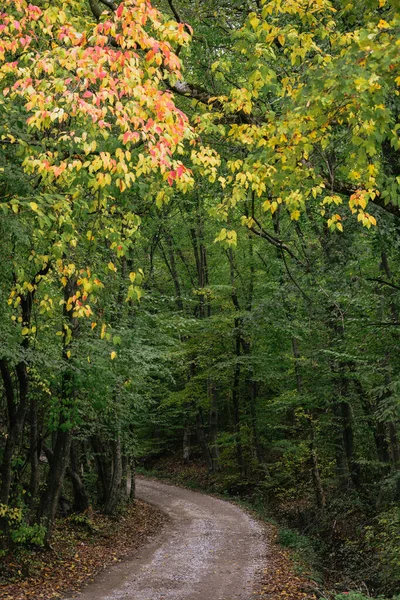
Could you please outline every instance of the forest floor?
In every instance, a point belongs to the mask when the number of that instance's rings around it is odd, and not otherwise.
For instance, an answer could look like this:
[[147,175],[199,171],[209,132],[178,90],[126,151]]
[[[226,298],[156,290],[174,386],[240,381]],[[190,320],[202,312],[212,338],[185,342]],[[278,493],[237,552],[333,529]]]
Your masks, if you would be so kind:
[[63,597],[67,594],[76,593],[105,569],[134,555],[151,538],[161,532],[168,518],[155,507],[138,500],[116,519],[106,517],[97,513],[78,519],[69,518],[57,520],[52,546],[52,550],[26,550],[18,554],[1,559],[0,568],[0,600],[50,600]]

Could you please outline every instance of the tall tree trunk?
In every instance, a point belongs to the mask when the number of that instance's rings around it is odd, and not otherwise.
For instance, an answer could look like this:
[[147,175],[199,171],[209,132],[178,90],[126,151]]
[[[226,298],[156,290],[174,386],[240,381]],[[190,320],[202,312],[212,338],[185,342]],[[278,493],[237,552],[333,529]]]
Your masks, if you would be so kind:
[[3,456],[1,468],[1,476],[0,503],[6,505],[8,504],[11,485],[12,471],[12,461],[14,450],[22,428],[22,423],[18,417],[14,394],[13,382],[8,364],[5,359],[0,359],[0,369],[3,381],[7,403],[8,423],[8,431],[5,446],[3,452]]
[[208,268],[207,249],[204,240],[204,228],[203,217],[198,206],[196,227],[190,227],[190,233],[195,259],[197,274],[198,286],[200,291],[199,296],[199,302],[196,308],[196,312],[198,312],[198,317],[201,319],[211,316],[211,305],[204,290],[209,284],[209,275]]
[[343,433],[344,445],[348,467],[352,482],[355,488],[359,489],[361,483],[360,478],[360,474],[354,451],[354,442],[353,419],[351,408],[348,401],[344,401],[340,403],[343,428]]
[[120,499],[123,504],[127,503],[129,498],[128,487],[128,459],[126,455],[122,453],[121,462],[121,476],[120,495]]
[[210,426],[210,450],[212,467],[212,471],[216,472],[220,470],[220,464],[219,451],[217,439],[218,433],[218,400],[215,382],[208,379],[208,392],[210,400],[210,414],[209,418]]
[[28,394],[29,384],[27,368],[25,363],[21,362],[17,364],[15,369],[18,381],[18,405],[16,402],[12,379],[7,361],[4,359],[0,359],[0,369],[2,376],[6,394],[8,414],[8,434],[4,450],[1,471],[0,503],[4,504],[8,504],[11,487],[12,475],[12,462],[15,450],[19,442],[24,424],[28,405]]
[[93,435],[90,439],[94,453],[94,457],[97,473],[97,499],[99,504],[105,504],[107,500],[108,488],[108,482],[111,481],[112,474],[111,469],[111,464],[106,455],[107,453],[98,435]]
[[384,465],[388,465],[390,462],[390,456],[389,447],[387,441],[387,429],[384,423],[378,422],[375,427],[374,432],[374,437],[376,448],[377,453],[379,461]]
[[255,454],[257,461],[258,465],[263,466],[265,470],[263,453],[260,441],[258,425],[257,414],[257,408],[258,386],[256,381],[250,376],[248,384],[250,392],[250,413],[253,442]]
[[131,458],[129,462],[128,473],[128,488],[129,500],[130,502],[134,501],[135,497],[136,490],[135,479],[135,462],[134,458]]
[[346,459],[345,446],[344,444],[342,416],[340,404],[334,399],[332,406],[335,451],[336,469],[336,475],[338,480],[339,486],[344,489],[348,488],[350,485],[350,476],[348,468],[348,463]]
[[[400,469],[400,446],[398,436],[398,430],[397,423],[392,419],[387,424],[390,454],[392,460],[393,470],[397,473]],[[390,290],[389,295],[390,300],[389,305],[392,321],[397,324],[399,323],[399,316],[398,307],[395,300],[395,290]],[[381,263],[380,267],[384,272],[389,281],[393,282],[394,278],[390,268],[388,258],[385,252],[381,252]],[[392,382],[388,375],[386,378],[386,384],[388,385]],[[388,363],[390,359],[390,356],[388,352],[385,357]],[[400,476],[399,478],[399,487],[400,485]]]
[[30,399],[29,422],[30,438],[29,456],[30,464],[29,503],[32,508],[37,494],[39,483],[39,460],[41,448],[40,447],[41,445],[39,441],[37,409],[36,399],[32,396]]
[[113,465],[111,481],[109,483],[107,497],[103,510],[104,510],[105,514],[114,515],[117,508],[120,498],[121,485],[122,479],[122,465],[121,442],[119,434],[117,438],[111,442],[112,450],[112,463]]
[[[46,526],[46,535],[45,540],[48,545],[51,537],[58,504],[70,456],[70,450],[72,439],[71,426],[68,422],[68,411],[71,407],[74,395],[74,375],[69,365],[68,346],[69,342],[67,330],[64,327],[63,340],[63,357],[65,369],[62,375],[61,402],[58,427],[53,452],[53,456],[50,462],[45,488],[42,494],[38,511],[38,520]],[[70,334],[72,339],[76,338],[78,330],[77,318],[73,316],[72,309],[67,311],[68,300],[75,294],[77,287],[76,276],[71,276],[64,287],[64,319],[70,329]]]
[[173,282],[175,290],[175,301],[178,311],[183,311],[183,303],[182,298],[181,287],[176,264],[174,248],[172,238],[170,234],[166,232],[165,238],[168,249],[168,257],[162,245],[160,240],[159,243],[161,250],[163,254],[165,263],[171,275]]
[[208,445],[205,431],[203,413],[201,407],[199,407],[197,415],[197,435],[199,444],[202,450],[204,460],[206,464],[209,471],[212,471],[213,463],[212,465],[212,460],[209,447]]
[[71,440],[71,432],[68,430],[64,430],[59,429],[53,451],[53,455],[49,463],[49,469],[46,481],[46,486],[42,494],[38,514],[38,519],[46,528],[46,533],[45,540],[48,545],[51,538],[55,516],[69,459]]
[[[2,464],[0,470],[1,477],[0,498],[0,503],[8,504],[11,486],[12,474],[12,461],[16,447],[19,442],[29,404],[29,379],[26,360],[25,358],[18,363],[15,368],[17,376],[19,397],[17,403],[15,395],[14,388],[9,365],[7,360],[4,357],[0,359],[0,370],[4,385],[6,397],[8,422],[8,433],[3,455]],[[31,321],[32,309],[36,291],[39,282],[48,272],[50,268],[50,263],[48,263],[34,276],[31,282],[31,291],[19,295],[21,311],[22,327],[29,329],[31,325]],[[21,344],[22,353],[25,355],[29,347],[29,336],[25,335]]]
[[[322,482],[319,466],[318,458],[315,441],[315,428],[312,415],[309,417],[310,433],[310,461],[313,486],[317,505],[317,508],[324,509],[326,505],[326,498]],[[301,396],[303,393],[303,379],[300,364],[300,358],[301,356],[297,339],[293,335],[292,340],[292,350],[295,363],[296,386],[298,394]],[[294,412],[291,418],[294,423]]]
[[[236,455],[238,467],[242,475],[246,476],[246,469],[243,456],[243,451],[241,435],[240,408],[240,388],[241,366],[240,361],[241,353],[241,349],[243,341],[241,329],[242,325],[242,318],[235,315],[234,324],[234,350],[236,359],[233,373],[232,394],[232,398],[233,418]],[[235,279],[235,267],[232,249],[229,249],[228,254],[230,269],[231,296],[233,305],[236,312],[239,313],[240,309]]]
[[397,433],[397,429],[392,420],[388,424],[389,437],[390,443],[390,452],[395,472],[398,471],[400,467],[400,448],[399,441]]
[[[232,401],[234,425],[234,430],[236,454],[238,467],[242,475],[246,474],[243,456],[243,452],[241,434],[240,405],[239,401],[240,387],[240,380],[241,368],[239,360],[240,354],[240,335],[235,334],[236,339],[235,346],[236,362],[234,368],[234,372],[232,388]],[[239,329],[239,319],[235,319],[235,330]]]
[[311,421],[311,446],[310,451],[312,479],[317,505],[319,509],[324,509],[326,505],[326,498],[323,486],[318,462],[318,458],[315,447],[315,434],[314,425]]
[[73,488],[73,511],[79,513],[83,513],[89,509],[90,503],[84,484],[79,473],[79,468],[80,464],[79,457],[79,446],[76,441],[72,440],[70,450],[70,468],[67,468],[67,474],[71,480]]
[[183,439],[183,461],[187,463],[190,459],[191,451],[191,429],[188,423],[186,423],[184,428]]

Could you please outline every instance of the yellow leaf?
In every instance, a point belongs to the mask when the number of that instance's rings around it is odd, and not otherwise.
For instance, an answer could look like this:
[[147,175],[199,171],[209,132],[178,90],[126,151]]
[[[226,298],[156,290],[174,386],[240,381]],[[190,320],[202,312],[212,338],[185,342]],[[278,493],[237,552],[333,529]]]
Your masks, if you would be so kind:
[[367,205],[367,201],[365,197],[364,196],[360,196],[359,199],[358,204],[362,207],[360,208],[365,209]]
[[271,207],[271,202],[269,200],[265,200],[265,201],[262,206],[265,211],[269,210]]
[[260,19],[256,18],[258,17],[254,15],[249,21],[254,30],[255,29],[256,29],[259,23],[260,23]]
[[108,268],[113,271],[116,272],[117,270],[114,264],[110,261],[108,264]]
[[111,352],[110,356],[112,361],[113,360],[117,357],[117,354],[114,350],[113,352]]
[[30,206],[33,211],[37,211],[38,209],[38,207],[37,203],[33,202],[30,202]]

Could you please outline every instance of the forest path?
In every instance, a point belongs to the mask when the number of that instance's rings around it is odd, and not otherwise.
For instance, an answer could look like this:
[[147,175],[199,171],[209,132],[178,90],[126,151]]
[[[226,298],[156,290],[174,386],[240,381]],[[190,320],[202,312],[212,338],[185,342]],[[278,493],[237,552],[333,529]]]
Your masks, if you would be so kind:
[[78,600],[251,600],[256,572],[266,552],[263,528],[236,505],[209,496],[144,478],[138,476],[136,486],[137,497],[158,507],[168,515],[170,520],[161,534],[148,545],[135,557],[104,572],[78,596]]

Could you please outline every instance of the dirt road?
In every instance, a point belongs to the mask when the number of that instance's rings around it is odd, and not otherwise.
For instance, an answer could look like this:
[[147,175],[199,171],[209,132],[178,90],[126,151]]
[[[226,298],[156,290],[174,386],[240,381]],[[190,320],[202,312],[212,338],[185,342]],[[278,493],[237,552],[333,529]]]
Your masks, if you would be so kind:
[[78,600],[251,600],[255,575],[265,551],[262,527],[237,506],[212,497],[140,477],[137,481],[137,496],[147,502],[153,503],[171,518],[160,536],[143,549],[138,556],[103,573],[78,596]]

